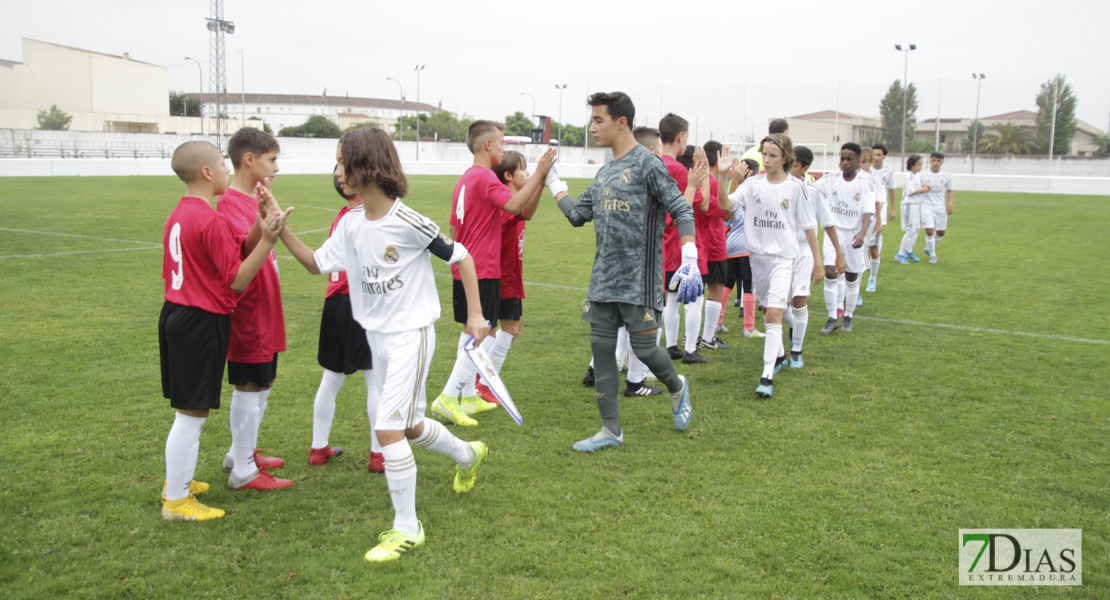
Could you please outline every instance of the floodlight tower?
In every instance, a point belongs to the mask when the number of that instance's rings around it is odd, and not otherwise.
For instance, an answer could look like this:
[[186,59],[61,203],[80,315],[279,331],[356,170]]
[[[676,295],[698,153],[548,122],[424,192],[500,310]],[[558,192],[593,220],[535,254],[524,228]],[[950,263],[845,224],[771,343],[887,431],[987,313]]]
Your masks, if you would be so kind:
[[917,49],[916,44],[908,44],[905,50],[901,44],[896,44],[895,47],[897,51],[904,53],[904,77],[902,82],[903,90],[903,100],[901,142],[901,160],[904,165],[905,157],[907,115],[906,116],[908,93],[908,53]]
[[971,173],[974,174],[975,162],[979,140],[979,105],[981,89],[981,82],[985,78],[985,74],[979,73],[972,73],[973,79],[977,80],[977,87],[976,108],[974,125],[973,144],[973,148],[971,160]]
[[210,133],[215,139],[215,145],[223,151],[223,139],[227,132],[223,116],[225,108],[224,95],[226,91],[226,59],[224,33],[233,34],[235,29],[234,23],[223,20],[223,0],[211,0],[211,17],[206,19],[207,23],[207,28],[210,32],[210,80],[209,89],[214,92],[216,105],[210,116],[211,122]]

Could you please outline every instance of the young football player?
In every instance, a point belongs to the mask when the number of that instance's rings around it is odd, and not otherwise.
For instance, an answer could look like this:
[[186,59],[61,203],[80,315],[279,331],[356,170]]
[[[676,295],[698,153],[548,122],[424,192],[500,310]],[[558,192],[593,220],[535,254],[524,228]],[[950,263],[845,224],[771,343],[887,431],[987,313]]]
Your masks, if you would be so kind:
[[[232,489],[272,490],[291,486],[293,481],[274,477],[269,471],[285,464],[283,458],[260,456],[257,446],[260,427],[277,374],[278,354],[286,350],[284,320],[278,266],[275,254],[271,252],[268,262],[238,299],[231,321],[231,336],[228,353],[228,382],[235,386],[230,409],[231,446],[223,463],[224,470],[229,473],[228,486]],[[241,239],[245,239],[254,222],[258,202],[253,191],[261,184],[267,188],[278,172],[277,158],[280,147],[273,137],[256,128],[244,127],[234,134],[228,142],[228,154],[236,171],[230,187],[218,200],[217,209],[225,215]]]
[[[783,321],[789,328],[789,337],[792,344],[788,362],[790,368],[799,369],[804,367],[802,352],[809,319],[808,302],[812,283],[810,276],[813,269],[812,256],[804,251],[795,259],[791,289],[791,309],[783,312]],[[826,237],[830,239],[836,254],[834,262],[838,272],[843,272],[845,265],[843,254],[832,218],[819,188],[812,182],[806,180],[813,158],[812,152],[808,147],[801,146],[794,148],[795,160],[789,170],[790,174],[804,182],[808,201],[818,223],[818,227],[823,227]],[[805,233],[800,231],[798,239],[799,247],[809,242]]]
[[[186,184],[186,192],[167,220],[163,237],[164,254],[162,274],[165,286],[165,300],[158,323],[162,389],[176,413],[165,444],[166,477],[162,493],[161,518],[169,520],[202,521],[224,517],[225,511],[199,503],[195,496],[210,489],[209,484],[193,480],[199,452],[199,436],[211,409],[218,409],[236,294],[241,293],[266,263],[286,217],[276,211],[255,220],[247,237],[241,240],[224,215],[212,209],[212,199],[226,192],[230,173],[218,148],[208,142],[190,141],[176,148],[170,163],[176,175]],[[240,253],[243,248],[249,251],[244,259]]]
[[904,234],[896,260],[901,264],[921,261],[913,254],[913,249],[916,244],[921,223],[920,200],[921,194],[927,193],[931,189],[927,186],[922,186],[918,175],[923,167],[923,163],[919,155],[911,155],[906,162],[907,173],[903,188],[903,197],[901,209],[901,218]]
[[[743,338],[763,338],[765,334],[755,328],[756,302],[752,285],[752,278],[750,262],[750,255],[745,242],[744,209],[732,203],[732,211],[726,213],[728,232],[726,239],[729,277],[725,284],[730,290],[735,284],[738,288],[737,298],[741,303],[741,311],[743,326]],[[744,180],[758,173],[759,166],[753,159],[743,159],[735,163],[728,173],[730,181],[728,188],[732,194]]]
[[[686,151],[688,135],[688,123],[684,118],[669,112],[661,120],[658,128],[662,145],[662,157],[667,169],[690,207],[701,206],[709,200],[702,196],[699,189],[708,174],[708,164],[705,165],[705,176],[700,176],[690,183],[692,172],[677,159]],[[702,307],[705,296],[700,296],[685,306],[686,339],[683,350],[678,348],[679,326],[679,305],[676,291],[667,292],[664,318],[667,352],[673,360],[681,359],[686,364],[705,363],[710,361],[698,353],[697,339],[701,328]],[[669,223],[664,230],[663,249],[665,281],[669,283],[682,263],[680,235],[676,227]],[[700,253],[698,267],[703,275],[707,273],[707,254]]]
[[[567,187],[552,169],[547,184],[570,223],[579,227],[592,220],[598,242],[582,318],[591,326],[591,343],[596,369],[595,394],[603,425],[597,434],[573,444],[575,451],[590,452],[622,445],[624,436],[619,419],[619,376],[615,355],[618,326],[627,326],[634,354],[650,369],[670,393],[673,423],[678,431],[685,431],[692,417],[689,383],[677,373],[666,352],[658,344],[657,330],[663,301],[662,234],[668,212],[673,217],[682,245],[682,262],[675,281],[697,288],[697,252],[692,209],[663,164],[652,152],[637,143],[630,126],[636,110],[630,98],[622,92],[597,92],[587,99],[592,111],[590,132],[600,147],[612,148],[613,160],[603,166],[585,192],[576,201],[567,194]],[[694,188],[708,174],[708,166],[701,162],[689,176]]]
[[860,170],[861,146],[852,142],[842,145],[839,162],[840,170],[826,175],[817,181],[816,185],[825,201],[831,218],[830,224],[836,227],[836,232],[845,262],[846,293],[843,326],[838,322],[837,313],[839,306],[836,281],[838,275],[835,260],[836,253],[831,238],[826,236],[824,242],[825,282],[824,292],[829,319],[819,333],[827,335],[840,328],[847,332],[853,331],[852,319],[860,287],[859,276],[865,268],[865,238],[878,204],[874,199],[874,188],[870,177]]
[[658,156],[662,157],[662,145],[659,133],[657,129],[643,126],[634,129],[633,133],[637,143],[645,147]]
[[[790,175],[788,170],[793,161],[793,150],[790,138],[784,134],[768,134],[760,144],[765,172],[748,180],[727,198],[732,204],[739,204],[745,213],[745,240],[751,252],[752,273],[756,294],[765,310],[764,316],[766,333],[763,358],[764,367],[755,393],[761,397],[773,397],[773,377],[786,361],[782,336],[782,316],[790,300],[795,260],[804,252],[809,252],[814,260],[809,275],[815,282],[820,280],[822,271],[816,233],[817,222],[806,194],[804,182]],[[797,243],[800,236],[805,237],[809,250]]]
[[[553,148],[549,149],[537,164],[537,172],[515,193],[499,180],[492,169],[501,162],[504,152],[504,125],[490,121],[480,120],[470,124],[465,142],[474,157],[474,163],[459,180],[454,189],[450,221],[453,237],[469,249],[476,265],[483,311],[487,321],[496,328],[500,311],[501,283],[501,238],[502,211],[519,216],[531,204],[538,203],[542,193],[544,179],[553,164],[557,151]],[[468,319],[466,300],[458,269],[452,266],[454,321],[464,325],[458,344],[455,364],[442,392],[430,407],[433,413],[460,426],[478,425],[471,415],[497,407],[479,397],[475,385],[477,372],[463,348],[472,332],[464,326]]]
[[874,237],[869,240],[868,250],[870,258],[869,267],[869,280],[865,292],[875,292],[877,285],[877,276],[880,268],[882,244],[883,240],[882,231],[886,223],[894,218],[894,191],[895,185],[893,168],[885,165],[887,150],[883,144],[877,144],[872,147],[873,159],[869,173],[875,181],[877,198],[881,200],[880,204],[881,211],[875,215],[877,223],[874,227]]
[[346,271],[360,283],[350,296],[354,317],[365,330],[381,388],[375,428],[382,448],[386,480],[395,514],[392,528],[379,535],[380,543],[364,555],[368,562],[391,561],[425,542],[425,534],[416,512],[417,465],[409,442],[452,458],[457,464],[453,487],[458,494],[472,489],[478,469],[489,453],[485,443],[461,441],[437,421],[425,418],[427,373],[435,347],[435,322],[440,315],[440,305],[430,261],[431,254],[458,268],[466,305],[466,327],[480,344],[490,329],[483,311],[475,265],[464,245],[442,235],[434,222],[406,206],[401,200],[407,193],[407,182],[397,152],[387,133],[374,127],[345,132],[338,145],[335,175],[345,192],[361,194],[365,208],[344,218],[319,250],[314,252],[286,229],[282,233],[282,242],[310,273]]
[[[365,332],[353,316],[346,271],[336,271],[329,276],[321,320],[318,350],[318,362],[324,371],[314,402],[313,415],[313,438],[309,455],[309,463],[316,466],[324,465],[333,457],[342,455],[342,447],[330,447],[329,438],[334,417],[337,397],[346,376],[361,370],[367,387],[367,407],[371,436],[371,453],[368,468],[371,472],[384,473],[384,458],[373,431],[379,397],[376,375],[372,369],[372,359]],[[347,202],[332,223],[329,236],[333,233],[341,220],[351,212],[361,213],[363,202],[361,196],[345,192],[333,174],[333,187]]]
[[919,173],[919,180],[922,186],[930,188],[922,196],[920,207],[923,227],[926,233],[925,254],[930,257],[929,263],[938,263],[936,247],[945,234],[949,216],[954,212],[954,196],[952,175],[946,171],[941,170],[945,157],[941,152],[933,152],[930,156],[930,168]]
[[706,238],[705,246],[707,257],[707,272],[704,277],[705,289],[705,310],[702,331],[699,337],[699,347],[709,349],[728,349],[732,347],[715,337],[725,301],[725,288],[724,283],[727,278],[727,259],[724,218],[727,213],[720,208],[719,200],[718,163],[723,146],[720,142],[709,141],[702,147],[710,170],[707,182],[702,184],[702,188],[707,188],[709,201],[705,211],[700,211],[700,205],[695,211],[696,223],[702,223],[702,230],[698,231],[699,239],[703,230]]

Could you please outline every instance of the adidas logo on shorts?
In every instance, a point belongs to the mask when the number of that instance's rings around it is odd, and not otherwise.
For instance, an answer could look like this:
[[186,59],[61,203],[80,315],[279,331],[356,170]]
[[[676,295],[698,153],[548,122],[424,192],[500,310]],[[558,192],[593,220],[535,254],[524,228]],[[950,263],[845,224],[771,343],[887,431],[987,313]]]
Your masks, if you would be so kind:
[[650,312],[646,312],[643,318],[643,322],[649,322],[654,320],[653,316]]

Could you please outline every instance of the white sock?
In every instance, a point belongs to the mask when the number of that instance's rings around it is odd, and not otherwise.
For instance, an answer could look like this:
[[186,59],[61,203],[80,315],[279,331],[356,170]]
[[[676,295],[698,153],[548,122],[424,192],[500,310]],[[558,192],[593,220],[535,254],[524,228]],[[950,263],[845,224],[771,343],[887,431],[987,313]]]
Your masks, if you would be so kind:
[[500,372],[506,359],[508,353],[516,339],[513,335],[509,334],[502,329],[497,332],[496,338],[489,353],[489,356],[496,370]]
[[315,396],[313,410],[313,439],[311,449],[320,449],[328,446],[330,433],[334,417],[337,396],[345,379],[345,374],[324,369],[320,385]]
[[689,353],[696,352],[698,335],[701,330],[703,305],[705,300],[704,295],[699,297],[694,301],[685,306],[685,351]]
[[417,466],[410,445],[406,439],[383,447],[385,477],[395,513],[393,528],[407,533],[418,534],[419,528],[415,504],[417,475]]
[[911,239],[912,241],[911,231],[906,231],[901,241],[899,249],[899,253],[903,255],[909,254],[912,250]]
[[630,346],[629,335],[626,327],[621,325],[618,329],[616,352],[615,354],[618,365],[622,362],[626,362],[630,354]]
[[595,366],[593,357],[591,354],[591,359],[588,366],[590,367],[588,368],[594,368],[594,366]]
[[935,245],[939,245],[939,244],[944,238],[944,236],[938,233],[936,236]]
[[249,392],[233,390],[231,406],[229,410],[232,444],[230,453],[234,464],[233,472],[237,478],[245,478],[253,474],[257,469],[254,459],[254,451],[257,446],[257,437],[260,424],[259,398],[262,392]]
[[788,328],[793,326],[793,317],[791,308],[789,307],[783,311],[782,318],[782,322],[784,326]]
[[762,378],[773,379],[774,369],[775,363],[783,349],[782,334],[782,323],[765,323],[765,330],[766,336],[763,357],[764,365]]
[[268,403],[268,398],[272,390],[272,386],[270,389],[266,389],[259,392],[259,426],[264,418],[264,417]]
[[712,341],[715,337],[716,329],[722,308],[721,301],[705,300],[705,313],[702,330],[702,338],[708,341]]
[[877,277],[879,270],[881,261],[881,257],[877,258],[870,259],[870,279],[874,280],[878,278]]
[[861,278],[857,276],[856,280],[847,282],[846,304],[844,316],[849,317],[853,316],[860,290]]
[[936,239],[936,235],[926,235],[926,248],[929,254],[935,257]]
[[166,440],[165,452],[166,470],[166,494],[167,500],[179,500],[188,496],[189,492],[189,484],[192,478],[191,473],[195,472],[197,454],[193,452],[194,446],[199,447],[199,439],[202,427],[207,418],[187,416],[179,412],[175,412],[175,418]]
[[804,306],[800,308],[792,307],[789,312],[792,313],[793,326],[792,352],[802,352],[804,339],[808,325],[809,315],[808,306]]
[[187,482],[192,481],[195,477],[195,472],[199,454],[199,436],[196,442],[195,442],[190,450],[187,464],[188,466],[188,470],[185,478]]
[[444,425],[432,419],[423,419],[424,427],[420,436],[412,440],[412,443],[429,450],[451,457],[459,466],[464,468],[470,465],[474,458],[474,453],[469,444],[454,436]]
[[823,291],[829,319],[836,318],[837,314],[838,302],[837,303],[838,287],[837,280],[826,277],[824,282]]
[[679,307],[676,292],[668,292],[664,309],[663,314],[666,343],[666,347],[677,346],[679,335]]
[[366,405],[371,438],[371,453],[381,453],[382,449],[376,435],[376,424],[377,412],[381,396],[380,383],[377,370],[371,369],[363,371],[364,380],[367,388],[367,403]]
[[837,306],[842,309],[845,308],[846,296],[846,278],[844,274],[840,274],[837,279]]
[[463,349],[470,335],[462,332],[457,348],[456,360],[442,394],[452,398],[457,398],[461,395],[466,396],[472,396],[476,394],[474,385],[476,370]]

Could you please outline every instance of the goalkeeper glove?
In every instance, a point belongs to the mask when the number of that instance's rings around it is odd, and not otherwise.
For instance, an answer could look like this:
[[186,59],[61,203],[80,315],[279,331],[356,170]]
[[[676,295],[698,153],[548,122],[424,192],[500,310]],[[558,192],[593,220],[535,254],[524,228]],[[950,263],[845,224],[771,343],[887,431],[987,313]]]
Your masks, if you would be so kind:
[[554,166],[553,165],[545,177],[545,184],[553,197],[557,197],[559,193],[568,191],[568,185],[560,179]]

